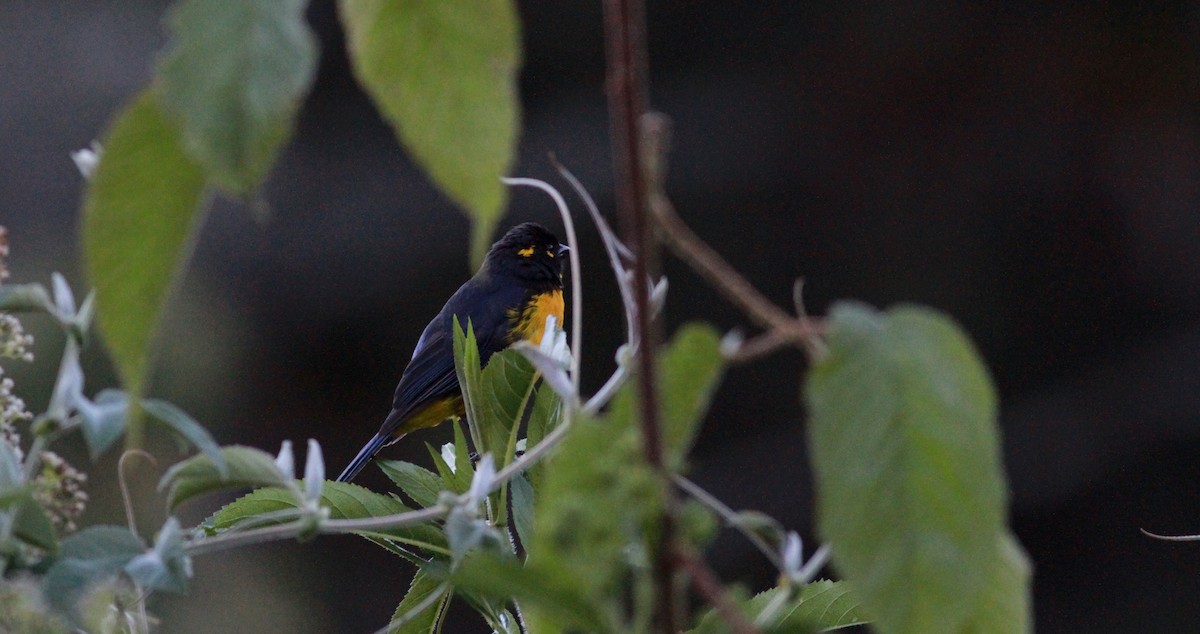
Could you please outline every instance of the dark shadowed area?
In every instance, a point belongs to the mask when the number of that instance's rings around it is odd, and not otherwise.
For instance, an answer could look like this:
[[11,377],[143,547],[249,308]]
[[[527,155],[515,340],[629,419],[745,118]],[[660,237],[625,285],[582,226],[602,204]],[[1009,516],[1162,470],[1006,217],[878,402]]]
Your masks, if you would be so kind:
[[[1192,3],[734,3],[649,3],[651,102],[675,121],[668,194],[685,220],[776,302],[789,307],[793,279],[805,277],[808,310],[819,315],[837,298],[855,298],[880,306],[911,300],[953,314],[977,342],[999,385],[1014,529],[1033,559],[1039,632],[1189,631],[1200,619],[1200,544],[1154,542],[1138,532],[1200,533],[1200,100],[1200,6]],[[425,322],[467,276],[468,224],[409,161],[349,74],[333,2],[314,0],[308,15],[324,47],[316,86],[258,205],[217,201],[171,312],[161,371],[152,390],[199,417],[223,444],[246,443],[274,452],[283,439],[317,438],[334,473],[351,458],[387,413],[393,387]],[[146,81],[165,38],[161,18],[166,2],[93,0],[0,3],[0,221],[11,233],[13,281],[43,281],[59,269],[82,289],[77,239],[81,180],[67,154],[101,135],[109,117]],[[163,631],[367,632],[386,624],[412,573],[405,563],[361,539],[345,537],[248,549],[200,559],[189,598],[159,597]],[[693,477],[735,508],[755,508],[776,516],[815,544],[799,387],[804,358],[785,352],[729,371],[693,456]],[[526,61],[521,84],[525,117],[517,174],[553,179],[548,151],[576,172],[606,211],[612,204],[599,3],[521,2]],[[585,388],[607,376],[622,331],[615,290],[594,229],[584,221]],[[670,286],[665,327],[700,318],[727,330],[748,323],[685,266],[665,256]],[[47,325],[29,319],[40,360],[31,367],[5,366],[35,409],[44,404],[61,344]],[[719,539],[710,556],[721,576],[760,588],[772,583],[772,568],[739,536]],[[112,456],[89,468],[94,502],[89,521],[122,522]],[[549,201],[536,191],[515,191],[504,226],[531,219],[562,228]],[[140,464],[136,499],[149,527],[161,522],[163,505],[152,487],[162,469]],[[386,455],[427,462],[424,443],[445,443],[448,429],[413,435]],[[91,392],[113,381],[100,349],[91,349],[86,367]],[[195,523],[221,501],[186,506],[182,520]],[[482,624],[460,615],[445,631],[482,631]],[[154,449],[169,464],[179,455],[164,441]],[[383,475],[368,468],[360,482],[382,487]]]

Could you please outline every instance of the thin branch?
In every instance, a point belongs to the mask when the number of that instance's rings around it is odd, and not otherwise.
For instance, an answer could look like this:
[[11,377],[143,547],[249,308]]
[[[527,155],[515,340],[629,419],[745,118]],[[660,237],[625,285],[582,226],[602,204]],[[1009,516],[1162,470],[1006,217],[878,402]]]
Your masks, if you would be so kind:
[[118,480],[128,527],[133,534],[138,534],[132,499],[127,481],[126,470],[129,464],[128,460],[131,456],[135,456],[144,458],[153,465],[157,467],[157,463],[152,455],[143,450],[137,449],[123,451],[118,463]]
[[728,596],[717,577],[700,558],[689,552],[680,550],[675,553],[675,560],[687,571],[693,586],[708,604],[712,605],[718,614],[735,634],[756,634],[760,631],[746,618]]
[[671,634],[677,631],[675,613],[679,604],[673,579],[676,563],[671,551],[675,538],[673,493],[666,481],[659,419],[655,351],[658,340],[656,325],[649,308],[650,287],[648,275],[654,256],[648,221],[646,175],[644,171],[639,120],[647,108],[645,9],[643,0],[605,0],[603,4],[608,97],[618,214],[626,240],[635,255],[633,266],[637,330],[641,341],[637,362],[640,399],[640,420],[647,463],[652,470],[664,477],[662,488],[665,501],[658,544],[653,549],[653,575],[657,589],[655,624],[660,632]]
[[1195,541],[1200,541],[1200,534],[1184,535],[1166,535],[1153,533],[1144,529],[1138,529],[1146,536],[1161,540],[1168,541],[1184,542]]
[[720,515],[727,525],[732,527],[746,537],[780,572],[784,572],[784,565],[776,549],[771,546],[758,534],[745,528],[739,520],[738,513],[710,493],[682,475],[675,474],[672,479],[678,486],[703,505]]
[[571,357],[570,374],[575,394],[579,394],[581,381],[580,368],[582,353],[582,280],[579,247],[574,225],[569,209],[560,193],[546,182],[537,179],[525,178],[501,178],[502,182],[511,186],[527,186],[540,189],[551,197],[560,213],[567,235],[571,275],[572,297]]
[[[646,113],[640,122],[645,147],[655,149],[654,153],[647,151],[653,175],[648,193],[649,208],[654,221],[660,229],[659,235],[671,250],[756,324],[768,331],[764,338],[749,342],[755,346],[746,354],[750,357],[761,356],[785,345],[800,344],[807,349],[811,358],[818,358],[824,349],[820,339],[820,327],[801,312],[799,319],[792,316],[769,300],[685,224],[676,212],[665,192],[663,185],[666,169],[666,149],[669,145],[670,129],[669,119],[660,113]],[[802,307],[798,293],[802,285],[794,288],[794,301]]]

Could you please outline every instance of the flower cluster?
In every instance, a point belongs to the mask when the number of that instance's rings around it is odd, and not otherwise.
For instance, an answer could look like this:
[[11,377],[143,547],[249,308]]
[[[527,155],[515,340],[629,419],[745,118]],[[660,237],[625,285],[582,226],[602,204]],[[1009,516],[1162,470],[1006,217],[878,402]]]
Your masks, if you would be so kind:
[[78,530],[77,521],[85,510],[88,496],[84,490],[87,480],[87,475],[78,470],[56,453],[49,451],[44,451],[41,458],[41,471],[35,481],[35,497],[59,532],[65,534]]

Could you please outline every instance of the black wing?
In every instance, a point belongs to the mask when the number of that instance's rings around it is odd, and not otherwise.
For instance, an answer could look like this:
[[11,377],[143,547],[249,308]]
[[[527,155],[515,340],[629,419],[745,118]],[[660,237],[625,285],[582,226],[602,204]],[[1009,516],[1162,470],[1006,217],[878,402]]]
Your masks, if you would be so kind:
[[482,362],[486,364],[492,353],[504,348],[509,327],[508,310],[519,305],[524,291],[512,285],[485,285],[473,280],[457,291],[443,309],[425,329],[396,389],[392,410],[380,433],[390,433],[409,416],[431,403],[459,392],[459,385],[453,360],[453,318],[457,314],[460,327],[465,328],[469,319],[475,335]]

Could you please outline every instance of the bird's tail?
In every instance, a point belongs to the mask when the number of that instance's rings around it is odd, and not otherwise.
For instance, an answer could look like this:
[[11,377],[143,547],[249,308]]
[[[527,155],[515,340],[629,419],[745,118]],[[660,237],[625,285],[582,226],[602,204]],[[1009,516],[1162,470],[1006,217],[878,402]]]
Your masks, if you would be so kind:
[[376,434],[360,451],[357,455],[337,478],[339,482],[350,482],[382,448],[392,440],[389,436],[382,434]]

